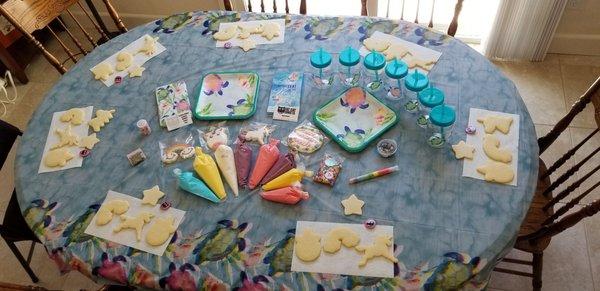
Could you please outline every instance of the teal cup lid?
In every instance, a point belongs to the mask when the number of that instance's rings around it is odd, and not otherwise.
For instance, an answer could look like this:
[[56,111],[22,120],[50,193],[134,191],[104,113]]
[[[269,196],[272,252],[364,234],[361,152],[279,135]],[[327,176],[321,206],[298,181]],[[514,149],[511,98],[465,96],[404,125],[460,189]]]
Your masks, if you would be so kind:
[[310,59],[311,65],[316,68],[324,68],[330,65],[332,60],[331,54],[325,51],[321,48],[320,49],[311,54]]
[[444,100],[444,93],[440,90],[438,88],[432,87],[428,87],[419,92],[418,95],[419,102],[423,105],[429,108],[432,108],[438,105],[439,105],[443,104]]
[[429,114],[430,122],[434,125],[442,127],[447,127],[452,125],[455,121],[456,115],[455,110],[451,107],[445,104],[441,104],[434,107]]
[[371,51],[370,53],[366,55],[363,62],[365,67],[370,70],[379,70],[385,67],[385,58],[382,54],[375,51]]
[[386,67],[385,72],[387,76],[393,79],[400,79],[406,76],[408,71],[408,67],[406,63],[402,61],[397,61],[399,60],[395,59],[394,60],[386,65]]
[[360,60],[360,56],[358,51],[349,46],[344,49],[344,50],[340,52],[339,59],[340,64],[344,66],[354,66],[358,64]]
[[424,89],[428,86],[429,82],[428,78],[425,74],[420,73],[415,69],[414,73],[409,73],[405,78],[405,85],[407,89],[414,92],[418,92]]

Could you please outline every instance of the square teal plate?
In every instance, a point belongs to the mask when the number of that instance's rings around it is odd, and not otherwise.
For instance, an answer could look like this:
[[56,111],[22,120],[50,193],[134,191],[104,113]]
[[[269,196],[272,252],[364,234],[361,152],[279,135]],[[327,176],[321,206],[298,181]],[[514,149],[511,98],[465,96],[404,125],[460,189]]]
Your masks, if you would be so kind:
[[203,76],[200,91],[197,99],[196,106],[193,112],[195,117],[200,120],[217,120],[240,119],[246,119],[252,116],[256,111],[259,83],[259,77],[257,73],[253,72],[212,72]]
[[396,124],[398,120],[395,112],[361,87],[353,87],[345,91],[339,96],[331,100],[313,113],[313,120],[315,124],[334,140],[344,149],[349,152],[359,152],[363,150],[373,141]]

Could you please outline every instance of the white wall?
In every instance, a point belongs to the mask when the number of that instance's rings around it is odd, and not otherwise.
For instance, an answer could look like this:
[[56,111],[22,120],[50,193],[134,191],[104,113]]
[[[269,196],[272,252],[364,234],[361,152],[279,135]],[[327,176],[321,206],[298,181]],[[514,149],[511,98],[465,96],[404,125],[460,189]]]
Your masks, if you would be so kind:
[[[600,55],[600,0],[569,0],[560,21],[548,52],[553,53],[593,55]],[[575,7],[571,6],[575,3]]]

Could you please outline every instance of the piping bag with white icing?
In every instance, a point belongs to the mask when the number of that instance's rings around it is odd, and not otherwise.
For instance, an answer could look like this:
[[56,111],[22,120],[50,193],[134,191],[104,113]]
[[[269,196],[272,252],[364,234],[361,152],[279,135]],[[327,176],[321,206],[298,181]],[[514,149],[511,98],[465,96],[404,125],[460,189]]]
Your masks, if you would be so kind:
[[217,148],[214,153],[216,162],[225,180],[232,190],[235,196],[238,197],[238,185],[236,169],[234,155],[232,148],[224,144],[220,144]]
[[272,167],[263,178],[260,183],[260,185],[263,185],[277,177],[292,169],[296,167],[295,159],[293,154],[291,153],[284,154],[280,153],[279,158]]
[[265,191],[282,188],[299,184],[303,177],[310,177],[314,174],[312,171],[308,171],[296,168],[294,168],[274,179],[262,186],[262,189]]
[[260,194],[262,198],[271,201],[290,205],[297,204],[301,200],[306,200],[310,197],[309,193],[304,191],[299,187],[293,186],[295,187],[287,187],[273,190],[269,191],[265,191]]
[[180,188],[195,195],[199,196],[208,200],[212,202],[217,203],[221,201],[206,185],[202,180],[196,178],[192,172],[183,172],[177,168],[172,171],[178,179],[178,184]]
[[252,148],[242,139],[238,139],[238,141],[235,146],[234,155],[237,176],[238,182],[239,187],[245,187],[248,182],[248,176],[250,172],[253,154]]
[[194,161],[193,166],[195,170],[198,175],[219,198],[222,199],[226,197],[226,193],[216,164],[213,158],[209,155],[203,152],[200,147],[195,147],[196,156]]
[[260,147],[259,153],[252,172],[248,184],[250,190],[256,188],[262,179],[275,163],[279,156],[279,150],[277,146],[280,140],[274,139],[270,139],[268,144],[265,144]]

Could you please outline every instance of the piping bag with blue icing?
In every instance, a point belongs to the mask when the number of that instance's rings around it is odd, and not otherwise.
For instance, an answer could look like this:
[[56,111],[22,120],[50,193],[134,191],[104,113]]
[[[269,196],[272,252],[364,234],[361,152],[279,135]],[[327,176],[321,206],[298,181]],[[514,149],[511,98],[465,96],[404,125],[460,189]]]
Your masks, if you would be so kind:
[[226,197],[226,192],[225,192],[223,183],[220,176],[218,168],[213,158],[209,155],[203,152],[200,147],[195,147],[195,151],[196,155],[195,159],[193,163],[193,167],[198,175],[219,198],[222,199]]
[[178,178],[178,184],[180,188],[195,195],[199,196],[208,200],[212,202],[217,203],[221,201],[200,179],[196,178],[192,172],[183,172],[177,168],[173,170],[174,175]]
[[265,144],[260,147],[258,156],[251,174],[248,184],[249,189],[253,189],[257,187],[262,179],[277,161],[279,157],[279,150],[278,148],[279,140],[275,139],[270,139],[269,143]]
[[214,153],[216,162],[225,180],[232,190],[235,196],[238,197],[238,185],[234,155],[232,148],[224,144],[220,144],[217,148]]

